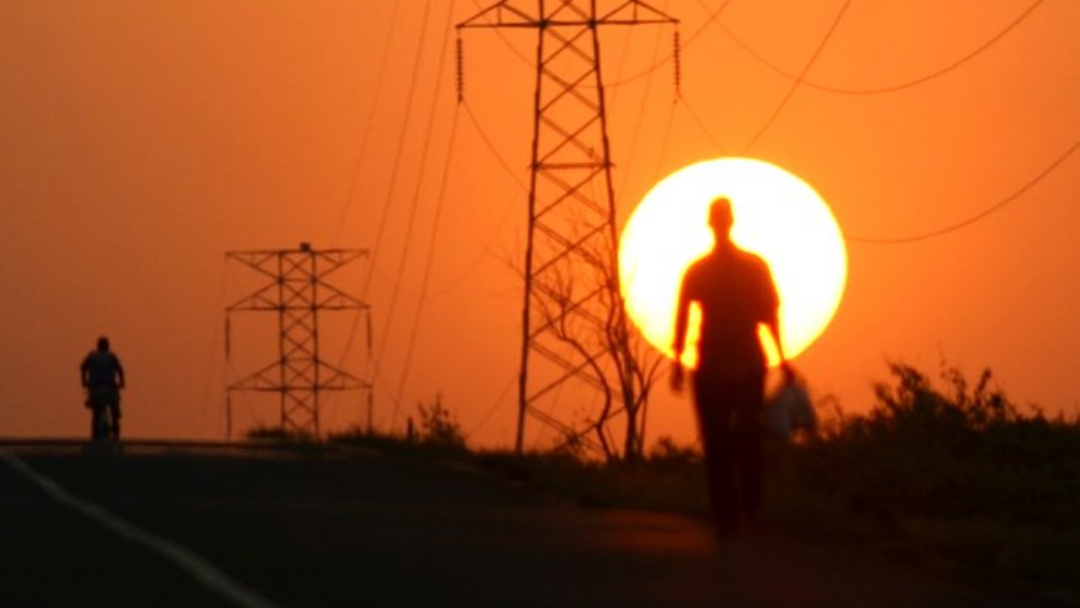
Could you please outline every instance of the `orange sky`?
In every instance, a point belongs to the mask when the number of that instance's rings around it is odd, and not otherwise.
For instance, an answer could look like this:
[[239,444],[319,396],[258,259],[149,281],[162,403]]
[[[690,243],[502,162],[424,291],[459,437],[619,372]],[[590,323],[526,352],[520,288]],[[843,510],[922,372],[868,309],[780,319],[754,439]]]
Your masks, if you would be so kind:
[[[378,365],[375,423],[399,428],[418,403],[440,394],[476,444],[508,445],[514,437],[521,292],[511,264],[522,258],[532,96],[534,31],[465,33],[465,106],[456,105],[452,25],[487,5],[478,1],[427,2],[319,1],[46,1],[0,3],[0,226],[0,278],[7,293],[0,304],[0,435],[83,435],[87,416],[81,406],[76,365],[101,332],[110,335],[131,376],[126,402],[128,436],[222,438],[224,430],[223,308],[243,293],[244,271],[225,267],[225,250],[312,245],[374,248],[373,262],[343,278],[372,303]],[[618,202],[622,220],[658,178],[692,161],[745,152],[787,168],[818,188],[848,235],[885,239],[919,234],[963,221],[1017,192],[1080,141],[1079,2],[1046,0],[1002,38],[961,65],[921,84],[878,93],[940,71],[982,47],[1032,6],[1032,0],[850,2],[805,79],[773,122],[754,140],[794,83],[761,61],[794,75],[802,71],[846,3],[733,0],[712,26],[706,20],[723,0],[653,2],[682,20],[682,99],[676,103],[671,63],[646,71],[670,52],[671,28],[647,26],[605,34],[604,56]],[[847,295],[830,330],[797,361],[818,391],[836,393],[847,410],[865,409],[890,357],[934,371],[943,356],[972,375],[990,365],[1011,397],[1055,411],[1080,412],[1073,374],[1080,341],[1080,287],[1072,272],[1080,255],[1080,153],[1074,154],[1015,201],[965,229],[908,245],[850,242]],[[648,433],[688,440],[693,432],[688,401],[660,389],[652,407]],[[338,427],[362,419],[358,405],[339,398],[326,406],[326,419]],[[276,408],[252,401],[238,407],[238,423],[275,422]],[[328,324],[330,349],[340,349],[351,319]],[[423,268],[431,246],[435,259],[424,299]],[[419,331],[410,360],[409,335],[419,306]],[[363,366],[359,351],[345,357],[346,367]],[[259,343],[251,326],[233,338]]]

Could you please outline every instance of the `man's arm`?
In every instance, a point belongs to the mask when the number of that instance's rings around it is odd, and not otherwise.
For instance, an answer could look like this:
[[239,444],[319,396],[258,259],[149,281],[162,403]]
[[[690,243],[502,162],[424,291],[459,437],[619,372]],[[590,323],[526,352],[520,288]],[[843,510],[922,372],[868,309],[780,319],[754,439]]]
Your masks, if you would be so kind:
[[793,382],[795,378],[794,373],[794,369],[788,361],[784,353],[783,346],[781,339],[778,318],[775,314],[767,324],[770,333],[776,347],[780,362],[779,366],[784,375],[784,379],[785,383]]
[[123,368],[119,360],[119,358],[114,355],[113,357],[115,365],[116,374],[118,382],[117,386],[121,389],[125,387],[125,377]]
[[780,332],[778,315],[774,312],[766,323],[771,337],[775,345],[781,364],[786,364],[786,357],[784,353]]
[[87,373],[88,363],[88,359],[84,358],[79,368],[80,372],[80,383],[82,387],[88,387]]
[[779,298],[770,274],[768,278],[769,287],[768,291],[769,295],[768,313],[765,322],[776,348],[780,363],[780,368],[784,375],[784,379],[786,383],[794,382],[794,370],[788,361],[784,352],[779,321]]
[[674,356],[671,378],[671,386],[674,391],[680,392],[684,384],[684,370],[681,359],[684,350],[689,319],[690,300],[686,292],[686,279],[685,275],[679,289],[676,311],[674,334],[672,347]]

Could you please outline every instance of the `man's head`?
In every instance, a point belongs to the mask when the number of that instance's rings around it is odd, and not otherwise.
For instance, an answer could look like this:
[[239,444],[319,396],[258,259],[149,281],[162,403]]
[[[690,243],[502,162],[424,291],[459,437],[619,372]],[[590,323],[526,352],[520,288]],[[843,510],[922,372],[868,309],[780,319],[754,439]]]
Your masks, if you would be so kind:
[[110,347],[110,343],[108,338],[104,336],[100,336],[97,342],[97,347],[99,351],[108,351]]
[[727,197],[721,196],[714,200],[711,205],[709,211],[709,225],[718,241],[723,240],[728,240],[730,232],[734,222],[731,201]]

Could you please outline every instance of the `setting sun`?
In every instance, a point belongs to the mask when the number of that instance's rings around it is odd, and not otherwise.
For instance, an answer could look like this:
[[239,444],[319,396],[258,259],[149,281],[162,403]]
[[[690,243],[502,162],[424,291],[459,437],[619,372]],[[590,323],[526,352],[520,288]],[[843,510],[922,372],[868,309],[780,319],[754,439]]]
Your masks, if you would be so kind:
[[[706,221],[709,204],[720,195],[731,198],[735,219],[731,237],[740,247],[760,255],[769,265],[781,299],[780,314],[781,332],[786,355],[791,359],[804,350],[825,330],[839,306],[846,281],[847,263],[842,234],[826,203],[813,188],[794,175],[770,163],[746,158],[721,158],[697,163],[676,171],[654,186],[631,215],[620,238],[620,277],[629,315],[652,345],[670,357],[676,296],[682,275],[691,262],[710,251],[714,241]],[[688,365],[696,365],[696,342],[698,319],[692,310],[689,346],[683,360]],[[772,341],[764,340],[771,364],[778,360]]]

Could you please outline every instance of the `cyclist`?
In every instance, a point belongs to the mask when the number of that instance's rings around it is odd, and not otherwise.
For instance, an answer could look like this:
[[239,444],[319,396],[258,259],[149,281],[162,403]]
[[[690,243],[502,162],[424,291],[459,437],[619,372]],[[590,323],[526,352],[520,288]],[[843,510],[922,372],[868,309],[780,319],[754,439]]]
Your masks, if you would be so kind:
[[[97,342],[97,348],[86,356],[80,366],[80,376],[82,385],[87,391],[86,405],[92,410],[91,435],[94,439],[110,437],[114,440],[119,440],[120,424],[120,391],[125,385],[124,371],[119,359],[110,349],[109,339],[103,335]],[[107,407],[110,422],[107,427],[103,418],[106,414]]]

